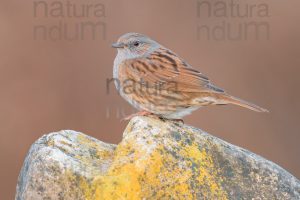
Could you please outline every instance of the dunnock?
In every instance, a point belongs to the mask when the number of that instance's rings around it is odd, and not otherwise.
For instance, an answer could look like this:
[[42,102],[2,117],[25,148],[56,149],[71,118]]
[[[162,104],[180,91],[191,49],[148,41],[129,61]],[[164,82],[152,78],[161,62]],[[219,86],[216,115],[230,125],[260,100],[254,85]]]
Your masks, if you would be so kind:
[[117,42],[111,46],[117,48],[118,52],[114,62],[113,76],[115,80],[116,86],[121,96],[140,111],[135,115],[144,115],[153,114],[166,119],[180,119],[195,110],[203,106],[212,105],[218,105],[233,104],[259,112],[268,112],[267,110],[258,106],[227,94],[224,90],[212,84],[208,78],[188,64],[175,53],[161,45],[157,42],[144,35],[137,33],[127,33],[120,37]]

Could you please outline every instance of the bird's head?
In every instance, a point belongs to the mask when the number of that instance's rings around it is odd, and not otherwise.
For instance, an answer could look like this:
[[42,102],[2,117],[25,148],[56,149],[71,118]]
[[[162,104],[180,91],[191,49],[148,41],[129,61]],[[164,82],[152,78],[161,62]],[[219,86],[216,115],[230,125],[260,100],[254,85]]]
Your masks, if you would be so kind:
[[118,51],[118,55],[126,58],[127,59],[139,58],[140,57],[146,56],[150,53],[159,48],[160,46],[157,42],[144,35],[137,33],[126,33],[119,38],[117,42],[112,44],[112,47],[117,48]]

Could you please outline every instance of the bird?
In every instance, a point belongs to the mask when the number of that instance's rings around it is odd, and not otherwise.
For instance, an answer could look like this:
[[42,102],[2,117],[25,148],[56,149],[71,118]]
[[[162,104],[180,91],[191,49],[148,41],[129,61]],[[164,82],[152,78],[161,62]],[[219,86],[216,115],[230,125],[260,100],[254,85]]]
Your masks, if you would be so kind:
[[236,105],[258,112],[268,112],[268,110],[236,97],[230,95],[223,90],[212,83],[209,78],[194,68],[174,52],[147,36],[139,33],[126,33],[120,37],[116,42],[112,44],[112,47],[117,49],[117,54],[114,60],[113,73],[113,77],[115,85],[120,95],[134,107],[138,110],[138,112],[125,118],[127,120],[137,116],[142,116],[153,115],[162,119],[173,120],[177,120],[181,121],[184,117],[190,114],[194,111],[202,107],[212,105],[224,105],[231,104]]

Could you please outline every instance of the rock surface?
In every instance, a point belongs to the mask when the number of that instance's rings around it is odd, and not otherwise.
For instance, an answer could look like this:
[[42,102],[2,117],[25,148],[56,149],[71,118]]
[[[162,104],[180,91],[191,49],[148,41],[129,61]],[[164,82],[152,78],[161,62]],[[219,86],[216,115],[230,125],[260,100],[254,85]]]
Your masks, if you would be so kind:
[[16,200],[61,199],[71,200],[78,199],[102,199],[106,200],[121,199],[229,199],[300,199],[300,182],[289,173],[277,165],[259,156],[214,137],[198,129],[185,125],[180,125],[145,117],[137,117],[131,120],[124,133],[122,142],[118,145],[108,144],[102,142],[81,133],[70,131],[61,131],[43,136],[33,144],[27,156],[19,177],[16,196]]

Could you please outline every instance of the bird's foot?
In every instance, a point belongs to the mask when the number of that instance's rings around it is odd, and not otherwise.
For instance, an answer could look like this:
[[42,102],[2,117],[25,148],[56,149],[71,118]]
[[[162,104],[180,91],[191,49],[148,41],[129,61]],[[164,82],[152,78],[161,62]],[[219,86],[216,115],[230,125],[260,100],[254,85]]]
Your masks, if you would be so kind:
[[130,120],[135,117],[138,116],[144,116],[153,115],[153,113],[146,111],[139,111],[139,112],[132,114],[122,119],[121,121],[126,121]]
[[164,122],[168,122],[166,121],[172,122],[178,125],[184,125],[184,120],[182,119],[171,119],[165,118],[161,116],[157,116],[157,118],[158,118]]
[[184,123],[183,119],[168,119],[158,115],[152,113],[147,111],[139,111],[139,112],[132,114],[122,119],[121,121],[126,121],[130,120],[135,117],[138,116],[152,116],[150,117],[158,119],[164,122],[169,121],[174,123],[178,125],[183,125]]

